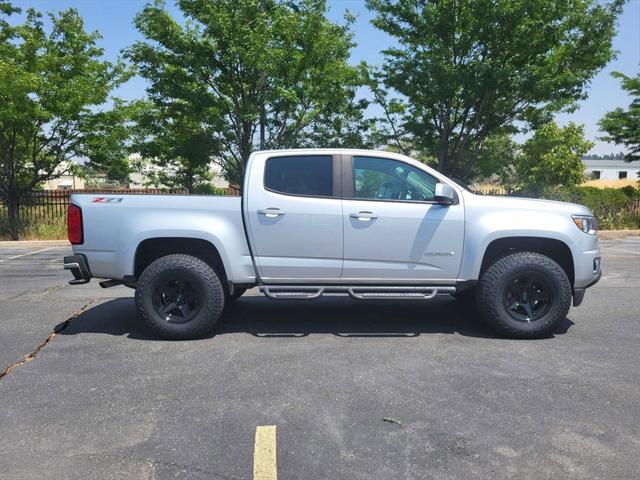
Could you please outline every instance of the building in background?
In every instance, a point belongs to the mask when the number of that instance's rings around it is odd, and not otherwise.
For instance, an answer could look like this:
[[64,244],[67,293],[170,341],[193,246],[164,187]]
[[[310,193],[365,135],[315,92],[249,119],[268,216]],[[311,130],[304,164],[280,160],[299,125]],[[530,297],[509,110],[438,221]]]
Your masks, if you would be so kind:
[[[155,176],[154,174],[162,170],[162,168],[147,161],[141,161],[139,154],[133,154],[129,156],[129,162],[134,165],[137,165],[136,171],[130,174],[129,179],[130,179],[129,188],[134,189],[149,188],[162,188],[165,186],[160,184],[155,184],[152,180]],[[228,188],[229,184],[222,176],[221,168],[216,164],[212,162],[210,165],[210,172],[214,175],[209,183],[216,188]]]
[[604,159],[582,159],[585,166],[585,175],[588,180],[627,180],[631,182],[640,180],[640,161],[628,162],[618,159],[602,158]]
[[85,189],[85,179],[79,176],[74,171],[73,164],[70,162],[62,162],[56,169],[56,173],[62,173],[59,177],[43,182],[43,189],[48,190],[68,190]]
[[66,174],[54,179],[44,182],[43,187],[46,190],[80,190],[85,189],[85,180],[77,175],[71,174]]
[[[150,164],[140,165],[139,171],[130,174],[128,185],[124,184],[108,179],[105,173],[85,171],[83,175],[79,175],[80,169],[76,168],[74,173],[69,167],[69,163],[64,163],[58,168],[58,172],[64,172],[57,178],[49,180],[42,183],[43,190],[73,190],[96,189],[126,189],[163,188],[163,185],[155,185],[151,184],[151,180],[154,170],[157,171],[160,167]],[[228,188],[229,184],[222,176],[220,167],[215,164],[211,164],[211,170],[213,177],[210,183],[217,188]],[[139,155],[134,154],[129,157],[131,162],[139,162]]]

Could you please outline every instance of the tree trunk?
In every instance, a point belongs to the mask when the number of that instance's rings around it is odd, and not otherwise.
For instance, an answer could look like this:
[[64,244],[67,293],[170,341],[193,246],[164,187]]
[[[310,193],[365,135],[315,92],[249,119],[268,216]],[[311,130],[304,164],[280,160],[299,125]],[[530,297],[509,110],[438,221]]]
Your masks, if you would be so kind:
[[[260,140],[260,150],[266,150],[266,112],[265,99],[266,75],[264,71],[261,71],[259,75],[260,104],[259,132]],[[265,0],[260,0],[259,5],[259,10],[263,15],[266,9]],[[243,163],[247,163],[246,162],[243,158]]]
[[8,221],[9,233],[11,240],[19,240],[20,232],[20,213],[19,209],[20,201],[20,195],[18,191],[11,190],[6,193],[6,201],[8,212]]
[[185,174],[185,182],[184,186],[187,191],[188,194],[193,194],[194,192],[194,175],[192,171],[187,171]]
[[260,72],[260,97],[261,97],[259,126],[260,144],[260,150],[266,150],[266,109],[265,105],[264,94],[266,82],[266,77],[264,72]]

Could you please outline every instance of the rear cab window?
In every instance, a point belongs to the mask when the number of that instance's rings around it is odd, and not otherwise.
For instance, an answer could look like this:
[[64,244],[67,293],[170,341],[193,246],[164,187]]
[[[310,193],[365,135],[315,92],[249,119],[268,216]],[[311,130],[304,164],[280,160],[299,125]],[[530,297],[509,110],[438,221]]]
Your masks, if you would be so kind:
[[264,188],[270,191],[289,195],[323,197],[333,197],[333,159],[331,155],[300,155],[296,156],[270,157],[266,162],[264,174]]

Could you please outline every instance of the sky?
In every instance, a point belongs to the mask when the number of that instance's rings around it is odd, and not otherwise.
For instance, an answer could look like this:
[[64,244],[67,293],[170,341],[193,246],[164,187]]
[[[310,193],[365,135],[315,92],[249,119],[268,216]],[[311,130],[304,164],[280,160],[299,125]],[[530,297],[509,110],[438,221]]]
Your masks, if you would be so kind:
[[[595,76],[588,88],[589,99],[581,102],[576,112],[557,114],[556,121],[562,126],[571,121],[585,125],[585,136],[596,144],[590,153],[602,155],[623,150],[618,146],[597,139],[602,135],[596,123],[607,112],[617,107],[626,107],[631,99],[620,89],[620,82],[609,75],[614,70],[629,75],[640,73],[640,0],[629,0],[618,20],[618,33],[614,40],[614,49],[618,51],[618,57]],[[122,50],[141,38],[133,25],[134,16],[146,4],[145,0],[13,0],[13,4],[23,9],[34,7],[41,11],[55,11],[71,7],[76,8],[84,19],[87,31],[99,30],[103,38],[98,44],[104,49],[105,57],[112,60],[116,59]],[[370,23],[372,15],[366,8],[363,0],[329,0],[328,18],[341,23],[346,9],[357,17],[353,29],[357,45],[352,51],[351,60],[354,64],[364,61],[377,66],[383,62],[382,50],[392,44],[393,40],[384,33],[374,28]],[[124,99],[142,98],[145,93],[145,81],[138,77],[121,86],[115,94]],[[178,13],[171,0],[166,1],[171,11]],[[522,142],[528,135],[515,136],[516,141]]]

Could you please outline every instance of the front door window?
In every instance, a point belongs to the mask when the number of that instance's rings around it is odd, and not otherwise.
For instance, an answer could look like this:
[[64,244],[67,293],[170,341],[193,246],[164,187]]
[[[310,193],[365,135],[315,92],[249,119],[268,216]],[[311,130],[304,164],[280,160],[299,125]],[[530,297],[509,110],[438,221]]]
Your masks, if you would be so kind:
[[356,156],[353,160],[354,166],[354,198],[359,199],[405,201],[433,201],[435,192],[435,186],[438,182],[436,178],[406,163],[394,160],[381,158]]

